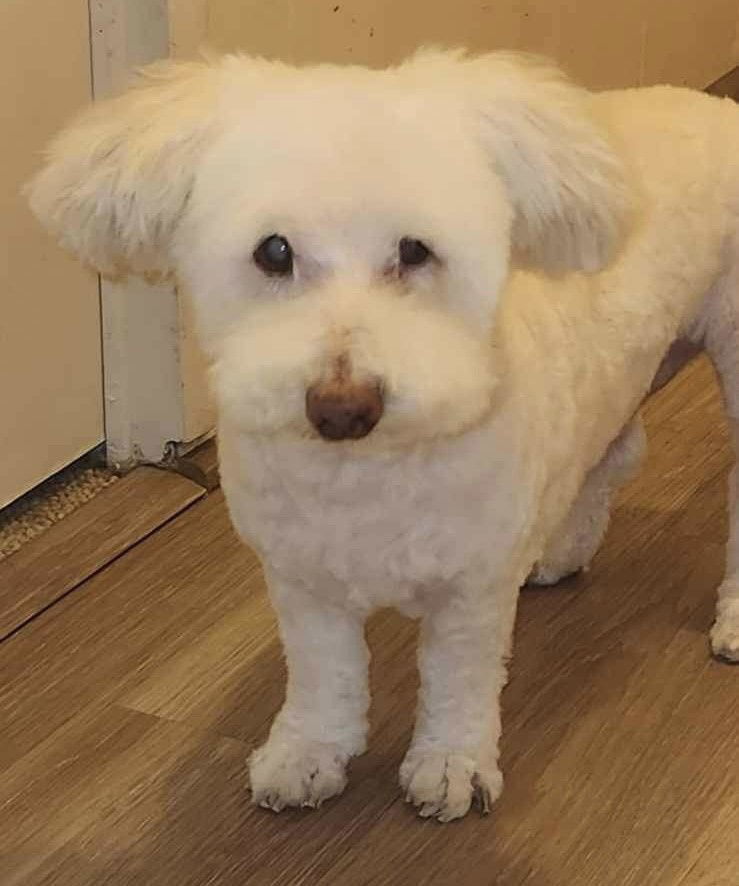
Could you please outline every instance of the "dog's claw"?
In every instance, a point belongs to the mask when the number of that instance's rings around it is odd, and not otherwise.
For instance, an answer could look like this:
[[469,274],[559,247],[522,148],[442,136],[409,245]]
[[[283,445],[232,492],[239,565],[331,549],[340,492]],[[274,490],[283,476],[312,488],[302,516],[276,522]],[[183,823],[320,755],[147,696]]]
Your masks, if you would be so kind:
[[278,799],[270,797],[266,797],[258,801],[258,805],[262,808],[267,809],[273,812],[278,813],[284,810],[285,804]]
[[491,792],[487,788],[480,786],[476,786],[474,794],[474,801],[481,815],[488,815],[491,810],[491,801],[492,803]]
[[424,803],[420,808],[418,813],[420,817],[425,818],[430,818],[436,816],[439,812],[439,808],[438,804],[434,803]]
[[479,778],[476,774],[473,778],[473,801],[477,807],[481,815],[487,815],[490,813],[493,800],[490,788],[486,785],[480,782]]

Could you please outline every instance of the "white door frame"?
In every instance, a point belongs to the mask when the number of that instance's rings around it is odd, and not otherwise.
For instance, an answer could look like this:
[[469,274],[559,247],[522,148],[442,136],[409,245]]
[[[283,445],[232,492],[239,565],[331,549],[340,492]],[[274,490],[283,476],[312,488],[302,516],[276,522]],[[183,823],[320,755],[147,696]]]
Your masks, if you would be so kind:
[[[173,448],[185,438],[185,406],[181,359],[181,312],[177,291],[173,284],[152,285],[139,278],[132,277],[122,281],[100,280],[104,382],[104,405],[106,440],[109,464],[127,468],[138,462],[161,462],[171,456]],[[170,52],[168,0],[89,0],[93,97],[98,100],[122,91],[136,68],[160,58],[168,57]]]

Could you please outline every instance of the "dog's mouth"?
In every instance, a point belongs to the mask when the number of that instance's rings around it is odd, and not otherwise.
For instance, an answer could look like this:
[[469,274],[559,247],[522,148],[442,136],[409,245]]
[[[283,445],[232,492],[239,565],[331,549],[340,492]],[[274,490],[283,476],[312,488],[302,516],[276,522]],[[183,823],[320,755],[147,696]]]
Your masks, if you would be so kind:
[[356,382],[339,381],[332,379],[311,386],[307,391],[305,407],[307,419],[322,439],[332,442],[361,439],[369,435],[381,419],[384,411],[384,398],[381,384],[375,380]]

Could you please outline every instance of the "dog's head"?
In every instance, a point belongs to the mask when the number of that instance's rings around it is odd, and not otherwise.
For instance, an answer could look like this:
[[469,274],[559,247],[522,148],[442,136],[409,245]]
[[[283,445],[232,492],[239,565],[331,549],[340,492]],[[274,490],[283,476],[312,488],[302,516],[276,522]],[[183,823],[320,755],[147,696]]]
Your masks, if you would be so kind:
[[210,355],[220,410],[229,423],[249,432],[310,434],[333,440],[411,441],[458,433],[480,421],[491,409],[499,368],[491,332],[498,295],[512,263],[548,271],[600,269],[618,245],[630,198],[621,166],[608,137],[591,117],[588,97],[542,62],[504,54],[469,59],[461,53],[424,52],[397,68],[382,71],[328,67],[301,69],[232,55],[214,63],[156,65],[128,93],[89,110],[52,143],[46,164],[29,188],[32,208],[63,242],[103,273],[173,272],[193,298],[202,342]]

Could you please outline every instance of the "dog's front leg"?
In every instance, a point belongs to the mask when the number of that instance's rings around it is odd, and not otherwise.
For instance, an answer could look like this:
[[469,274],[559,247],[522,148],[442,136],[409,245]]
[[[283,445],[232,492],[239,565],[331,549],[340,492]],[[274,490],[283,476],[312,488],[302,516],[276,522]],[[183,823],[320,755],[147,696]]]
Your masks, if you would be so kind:
[[485,593],[471,592],[455,594],[423,619],[419,652],[420,691],[414,737],[400,770],[400,780],[408,801],[419,807],[421,817],[433,817],[444,822],[466,815],[475,797],[485,813],[502,789],[502,778],[498,766],[498,743],[500,732],[499,696],[506,679],[506,661],[510,647],[518,590],[515,582]]
[[364,751],[367,728],[366,714],[369,700],[367,681],[368,653],[363,630],[363,619],[359,614],[322,599],[304,586],[273,575],[269,579],[270,597],[278,615],[280,632],[288,668],[286,699],[272,726],[267,742],[253,753],[250,760],[250,777],[253,802],[278,812],[286,806],[318,807],[324,800],[341,792],[346,784],[345,770],[349,758]]

